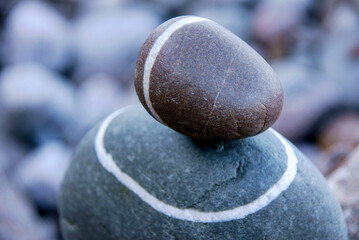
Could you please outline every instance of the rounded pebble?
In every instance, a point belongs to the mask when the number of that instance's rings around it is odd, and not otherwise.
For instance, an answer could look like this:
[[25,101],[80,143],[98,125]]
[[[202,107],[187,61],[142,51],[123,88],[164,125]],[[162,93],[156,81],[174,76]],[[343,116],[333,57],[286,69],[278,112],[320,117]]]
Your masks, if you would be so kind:
[[115,112],[108,117],[87,135],[77,149],[64,179],[60,196],[60,218],[63,236],[68,239],[222,239],[346,239],[347,232],[344,218],[338,203],[331,193],[325,180],[315,167],[290,143],[274,131],[268,131],[254,137],[229,141],[211,142],[191,139],[168,128],[157,122],[140,107],[132,107]]
[[135,86],[139,99],[149,113],[160,122],[181,133],[197,139],[207,139],[211,140],[243,138],[261,133],[272,125],[279,116],[283,102],[283,94],[281,84],[275,73],[266,61],[248,45],[235,35],[215,22],[203,18],[191,16],[173,18],[162,24],[152,32],[142,47],[137,59],[135,75]]
[[6,64],[12,64],[32,62],[38,63],[53,70],[63,70],[68,68],[72,61],[73,54],[72,50],[71,27],[68,21],[56,10],[44,1],[31,1],[16,1],[17,3],[11,10],[6,20],[4,32],[4,54],[1,56]]

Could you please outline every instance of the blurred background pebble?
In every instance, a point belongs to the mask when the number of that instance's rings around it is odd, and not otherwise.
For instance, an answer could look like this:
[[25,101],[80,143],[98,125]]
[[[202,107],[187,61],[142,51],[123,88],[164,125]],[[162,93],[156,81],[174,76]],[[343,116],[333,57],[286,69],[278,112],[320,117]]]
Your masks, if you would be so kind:
[[118,108],[138,102],[133,86],[134,66],[140,47],[150,32],[162,22],[172,17],[191,14],[209,18],[221,24],[246,41],[268,61],[279,75],[285,91],[285,102],[282,114],[274,128],[295,143],[313,162],[327,178],[334,192],[342,205],[348,222],[350,239],[359,239],[359,107],[359,1],[351,0],[171,0],[1,0],[0,5],[0,234],[0,239],[61,239],[58,227],[56,207],[60,184],[74,148],[87,131],[107,115]]

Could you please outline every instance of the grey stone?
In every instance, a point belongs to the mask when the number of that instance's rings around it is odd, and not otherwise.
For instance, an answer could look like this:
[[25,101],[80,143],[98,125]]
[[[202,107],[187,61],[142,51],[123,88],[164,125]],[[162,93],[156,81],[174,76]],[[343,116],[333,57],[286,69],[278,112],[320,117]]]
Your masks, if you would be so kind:
[[[65,239],[241,239],[347,239],[346,225],[339,205],[330,191],[322,175],[295,147],[291,145],[298,160],[298,168],[295,178],[288,188],[265,207],[244,218],[230,221],[202,223],[173,218],[154,209],[121,183],[101,165],[95,151],[95,138],[98,130],[96,126],[79,145],[67,172],[62,187],[60,199],[60,221]],[[272,185],[278,181],[288,167],[284,146],[272,131],[267,131],[257,136],[238,140],[213,142],[193,140],[166,127],[154,120],[140,107],[127,108],[121,115],[114,118],[107,129],[103,140],[106,151],[111,154],[116,165],[125,173],[153,196],[166,204],[182,209],[187,208],[205,212],[231,209],[251,202],[266,192]]]
[[49,210],[56,210],[60,186],[71,157],[72,150],[61,142],[53,141],[54,142],[49,142],[30,153],[26,157],[19,166],[16,171],[14,176],[14,180],[19,188],[23,190],[27,195],[40,209]]
[[86,128],[86,131],[95,124],[109,114],[119,108],[133,103],[138,102],[133,86],[131,90],[126,89],[126,91],[118,85],[117,80],[108,75],[102,73],[98,73],[91,76],[80,84],[76,93],[76,118],[80,126]]
[[259,2],[259,3],[255,10],[253,18],[253,33],[259,40],[270,43],[286,37],[288,38],[288,35],[293,34],[298,27],[302,22],[306,11],[309,5],[310,0],[295,0],[291,1],[273,0],[264,0]]
[[11,11],[6,21],[5,30],[5,44],[4,48],[5,52],[3,56],[6,63],[11,64],[34,61],[52,69],[61,70],[68,66],[71,58],[71,36],[68,21],[54,9],[43,1],[19,1]]
[[210,19],[220,24],[235,34],[243,39],[248,38],[252,16],[245,8],[241,7],[238,3],[234,3],[212,4],[208,3],[208,1],[203,1],[194,6],[193,6],[189,12],[190,14]]
[[25,156],[28,152],[28,149],[22,144],[18,141],[14,139],[14,137],[6,133],[3,133],[1,127],[0,130],[0,166],[4,171],[6,173],[10,175],[11,175],[13,171]]
[[351,29],[338,36],[332,36],[324,35],[317,55],[305,53],[297,54],[271,62],[273,68],[277,74],[283,85],[285,101],[281,115],[273,127],[291,140],[295,141],[305,139],[310,134],[316,134],[316,132],[327,120],[328,116],[335,114],[336,110],[344,108],[359,108],[359,100],[357,79],[359,75],[359,61],[353,55],[358,37],[357,31]]
[[320,148],[317,145],[305,142],[300,142],[302,143],[297,143],[295,144],[298,149],[306,156],[307,156],[323,175],[327,169],[327,166],[323,160],[322,162],[321,152]]
[[17,240],[21,239],[36,240],[56,240],[55,229],[53,223],[44,221],[37,215],[34,208],[31,204],[21,193],[17,191],[4,175],[4,174],[1,168],[0,171],[0,239],[9,240]]
[[296,57],[287,57],[272,63],[273,68],[277,74],[283,85],[283,90],[285,99],[282,112],[278,119],[274,124],[273,127],[292,141],[301,140],[308,136],[313,129],[314,126],[332,109],[338,106],[341,98],[338,90],[332,82],[328,81],[327,75],[317,69],[309,63]]
[[129,8],[143,9],[148,12],[150,12],[162,18],[168,15],[168,11],[169,11],[168,7],[164,4],[159,4],[155,1],[132,0],[80,0],[79,3],[79,10],[80,14],[84,14],[92,12],[105,12],[110,9]]
[[74,90],[71,85],[58,75],[45,67],[35,63],[22,63],[24,64],[12,65],[2,70],[0,77],[0,88],[1,98],[4,103],[7,110],[13,111],[27,108],[42,107],[48,106],[67,115],[73,114],[74,111],[73,106],[73,98]]
[[337,5],[337,6],[329,8],[325,17],[324,21],[325,27],[329,30],[331,35],[337,35],[337,36],[357,28],[359,21],[356,10],[347,2],[343,2],[338,4]]
[[[186,7],[186,5],[191,1],[185,0],[152,0],[149,2],[152,2],[157,5],[160,6],[164,7],[167,11],[174,11],[182,9]],[[149,1],[144,0],[138,0],[139,3],[145,3]]]
[[159,23],[158,17],[154,14],[143,9],[129,8],[115,8],[96,11],[81,15],[75,23],[74,30],[74,34],[76,51],[77,65],[75,73],[77,79],[83,80],[95,73],[102,72],[110,75],[116,78],[120,82],[129,85],[133,78],[133,71],[138,51],[148,35]]
[[66,132],[73,121],[75,112],[74,101],[74,87],[58,75],[42,66],[34,63],[24,63],[5,68],[1,73],[0,78],[0,98],[3,102],[6,113],[4,117],[4,124],[7,130],[24,139],[35,142],[35,145],[40,144],[54,138],[62,138],[70,141],[67,136]]
[[121,7],[125,4],[123,3],[129,2],[126,0],[80,0],[79,2],[78,0],[80,13],[86,13],[94,11],[102,11],[108,9]]
[[337,35],[327,36],[321,44],[320,61],[321,65],[320,65],[327,77],[328,84],[332,84],[336,88],[340,98],[338,102],[343,106],[355,108],[359,108],[359,88],[359,84],[356,83],[359,75],[359,58],[355,55],[358,47],[359,31],[359,26],[353,29],[349,29],[341,34]]

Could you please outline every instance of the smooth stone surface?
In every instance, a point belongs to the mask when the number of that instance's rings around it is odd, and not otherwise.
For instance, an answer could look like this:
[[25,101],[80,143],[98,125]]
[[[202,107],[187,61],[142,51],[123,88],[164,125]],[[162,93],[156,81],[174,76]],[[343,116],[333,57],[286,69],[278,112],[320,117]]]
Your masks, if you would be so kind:
[[[95,127],[84,139],[78,147],[64,179],[60,199],[60,210],[62,233],[66,239],[245,239],[347,239],[345,221],[338,203],[333,196],[321,174],[295,147],[291,145],[298,160],[298,169],[295,177],[288,189],[283,192],[267,206],[244,218],[230,221],[208,223],[180,220],[169,216],[154,209],[121,183],[100,164],[95,148],[95,138],[99,128]],[[166,204],[182,209],[194,209],[204,212],[209,212],[226,210],[250,203],[262,195],[279,180],[287,168],[287,158],[284,146],[271,130],[257,136],[239,140],[214,142],[193,140],[166,127],[154,120],[141,108],[134,107],[127,109],[120,115],[113,119],[106,131],[104,139],[104,145],[107,152],[112,155],[117,166],[153,196]]]
[[[276,75],[266,61],[248,45],[235,35],[219,25],[211,21],[202,21],[190,16],[186,16],[168,20],[153,31],[144,44],[137,59],[135,78],[135,86],[139,99],[149,113],[159,121],[179,132],[197,139],[230,139],[243,138],[263,132],[273,124],[281,112],[283,101],[282,87]],[[160,40],[178,24],[178,29],[173,32],[166,41]],[[160,48],[157,56],[148,55],[154,51],[154,45]],[[153,67],[149,67],[145,61],[154,60]],[[180,23],[192,20],[196,21],[185,25]]]

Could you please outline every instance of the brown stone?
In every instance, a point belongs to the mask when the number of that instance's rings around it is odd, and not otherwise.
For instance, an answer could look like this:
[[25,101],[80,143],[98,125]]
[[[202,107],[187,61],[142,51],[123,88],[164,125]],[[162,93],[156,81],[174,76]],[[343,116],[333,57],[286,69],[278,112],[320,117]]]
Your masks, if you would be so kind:
[[351,148],[355,148],[359,143],[359,113],[353,111],[337,116],[325,124],[319,134],[318,139],[318,143],[322,149],[329,149],[333,146],[339,144],[344,144],[351,147]]
[[[280,82],[273,70],[265,60],[247,44],[231,32],[214,22],[191,16],[185,16],[172,19],[162,24],[152,32],[142,47],[137,59],[135,77],[135,85],[138,96],[143,105],[150,114],[159,121],[179,132],[194,138],[217,140],[242,138],[258,134],[271,126],[279,116],[283,102],[283,94]],[[148,63],[152,60],[153,65]]]

